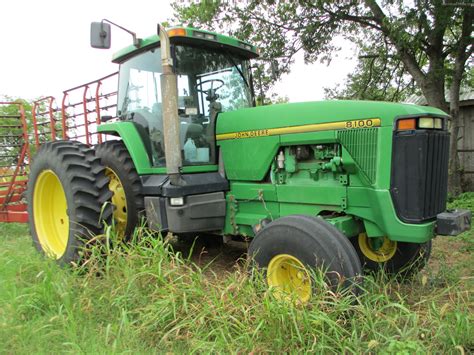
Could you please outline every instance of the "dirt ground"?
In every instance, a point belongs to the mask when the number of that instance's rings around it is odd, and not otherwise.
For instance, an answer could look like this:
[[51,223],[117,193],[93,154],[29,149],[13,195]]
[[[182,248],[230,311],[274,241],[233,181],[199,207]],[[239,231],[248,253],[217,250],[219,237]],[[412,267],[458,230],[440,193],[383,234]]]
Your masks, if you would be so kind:
[[[182,253],[187,258],[191,251],[191,260],[199,266],[204,267],[211,263],[210,270],[218,274],[221,272],[231,272],[245,264],[247,247],[249,243],[239,242],[233,242],[229,245],[222,242],[222,238],[218,236],[205,236],[196,238],[194,241],[182,241],[172,236],[171,241],[175,250]],[[456,270],[460,275],[461,279],[470,280],[474,280],[474,254],[467,249],[466,241],[454,237],[438,236],[433,241],[433,247],[431,256],[428,265],[424,268],[431,274],[438,274],[442,268],[452,270]]]
[[230,244],[224,244],[220,236],[205,235],[194,240],[187,240],[185,241],[179,240],[175,237],[171,237],[171,242],[175,251],[182,253],[185,258],[189,257],[190,252],[191,254],[191,260],[199,266],[204,267],[211,263],[211,269],[217,273],[225,271],[231,272],[245,263],[248,243],[240,242],[233,242]]

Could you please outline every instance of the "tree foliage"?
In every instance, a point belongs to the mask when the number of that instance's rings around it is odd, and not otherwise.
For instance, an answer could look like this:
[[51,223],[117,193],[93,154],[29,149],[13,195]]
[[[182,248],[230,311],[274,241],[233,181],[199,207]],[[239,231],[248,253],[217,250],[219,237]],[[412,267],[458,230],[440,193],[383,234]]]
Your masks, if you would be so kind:
[[[176,16],[174,21],[222,32],[256,43],[260,47],[264,63],[274,58],[278,59],[280,66],[280,75],[289,71],[296,53],[303,51],[306,64],[318,61],[328,63],[339,48],[334,38],[342,36],[356,45],[361,55],[357,69],[349,76],[345,88],[327,89],[327,96],[334,97],[399,101],[414,92],[422,93],[429,105],[448,111],[452,117],[452,133],[450,165],[451,175],[451,192],[456,194],[460,185],[459,164],[456,148],[459,131],[459,94],[463,81],[467,84],[471,82],[473,43],[471,36],[474,16],[474,8],[470,6],[448,6],[441,0],[416,0],[412,1],[394,0],[300,0],[296,1],[260,0],[228,1],[176,1],[173,5]],[[258,64],[263,75],[262,90],[267,90],[272,84],[269,64]],[[444,95],[449,89],[449,101]]]
[[[2,146],[3,151],[0,155],[10,157],[0,157],[0,165],[12,164],[16,164],[21,152],[22,146],[26,141],[22,136],[24,127],[20,127],[21,121],[17,118],[9,118],[6,116],[20,116],[19,106],[16,103],[22,104],[26,121],[29,149],[32,157],[35,153],[36,149],[34,142],[34,138],[33,119],[32,115],[35,100],[28,100],[20,98],[14,98],[7,95],[0,95],[0,102],[13,103],[8,105],[0,105],[0,146]],[[41,143],[49,139],[49,125],[38,125],[39,138]],[[37,107],[37,112],[46,112],[46,106],[44,102]],[[38,121],[41,123],[45,120],[40,118]]]
[[[0,107],[0,145],[1,149],[0,156],[0,182],[2,182],[2,176],[9,176],[19,161],[21,153],[25,143],[26,143],[23,134],[24,133],[22,123],[19,117],[20,115],[19,106],[15,104],[2,104]],[[24,100],[18,99],[15,100],[7,96],[0,96],[0,102],[11,102],[20,103],[23,105],[26,122],[28,126],[31,126],[31,103]]]

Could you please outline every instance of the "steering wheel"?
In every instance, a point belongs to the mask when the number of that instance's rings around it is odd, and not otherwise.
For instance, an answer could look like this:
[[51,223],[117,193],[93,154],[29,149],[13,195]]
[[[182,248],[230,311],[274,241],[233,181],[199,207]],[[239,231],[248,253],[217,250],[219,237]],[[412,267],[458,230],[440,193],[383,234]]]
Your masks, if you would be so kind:
[[[210,79],[201,82],[195,85],[195,90],[204,94],[208,94],[210,89],[216,91],[222,87],[223,85],[224,87],[224,81],[219,79]],[[210,88],[206,90],[203,89],[204,84],[208,84],[206,83],[210,83]],[[215,87],[214,86],[214,82],[221,84]]]

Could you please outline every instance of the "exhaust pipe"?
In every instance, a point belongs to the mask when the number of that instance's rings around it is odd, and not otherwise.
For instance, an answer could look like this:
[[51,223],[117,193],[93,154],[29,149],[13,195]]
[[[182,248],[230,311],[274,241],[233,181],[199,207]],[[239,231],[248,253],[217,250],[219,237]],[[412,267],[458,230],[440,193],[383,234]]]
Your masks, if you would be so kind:
[[177,77],[173,70],[173,61],[171,55],[169,37],[166,30],[162,25],[158,24],[157,30],[160,38],[161,54],[162,68],[161,83],[162,104],[164,139],[166,166],[167,173],[171,184],[180,186],[185,184],[180,172],[182,164],[180,141],[180,125],[178,113],[178,100]]

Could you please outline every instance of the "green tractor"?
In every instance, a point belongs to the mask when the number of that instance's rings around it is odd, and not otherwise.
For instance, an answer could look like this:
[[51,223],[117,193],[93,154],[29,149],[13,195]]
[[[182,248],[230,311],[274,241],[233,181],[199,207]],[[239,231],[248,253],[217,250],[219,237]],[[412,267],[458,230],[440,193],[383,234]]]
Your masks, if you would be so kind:
[[[469,228],[471,215],[465,211],[446,212],[449,143],[448,116],[438,109],[405,104],[359,101],[334,101],[295,103],[256,107],[250,61],[258,57],[257,49],[250,44],[224,35],[192,28],[175,28],[167,30],[158,25],[158,34],[141,40],[134,37],[134,44],[116,53],[112,62],[120,64],[116,120],[101,123],[97,131],[113,138],[92,148],[79,142],[61,140],[43,144],[32,163],[27,197],[32,237],[38,249],[63,264],[77,262],[84,241],[102,233],[105,225],[114,222],[119,232],[127,239],[143,215],[151,229],[186,237],[205,233],[229,240],[251,240],[248,252],[255,268],[263,270],[268,285],[284,294],[292,293],[306,303],[315,291],[314,270],[323,270],[330,287],[352,287],[364,270],[384,269],[389,273],[412,274],[424,266],[430,255],[431,241],[437,234],[456,235]],[[91,39],[93,47],[110,48],[110,25],[104,21],[92,24]]]

